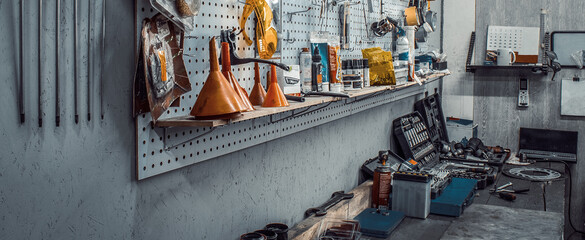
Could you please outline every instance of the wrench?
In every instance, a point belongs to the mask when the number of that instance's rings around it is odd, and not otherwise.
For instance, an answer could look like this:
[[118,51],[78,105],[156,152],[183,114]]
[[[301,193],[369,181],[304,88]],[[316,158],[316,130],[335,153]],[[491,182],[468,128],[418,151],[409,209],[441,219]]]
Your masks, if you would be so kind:
[[327,214],[327,210],[335,205],[341,201],[346,199],[350,199],[354,197],[354,193],[345,194],[344,191],[339,191],[333,193],[330,199],[318,207],[312,208],[307,209],[305,212],[305,216],[308,217],[314,214],[317,216],[322,216]]

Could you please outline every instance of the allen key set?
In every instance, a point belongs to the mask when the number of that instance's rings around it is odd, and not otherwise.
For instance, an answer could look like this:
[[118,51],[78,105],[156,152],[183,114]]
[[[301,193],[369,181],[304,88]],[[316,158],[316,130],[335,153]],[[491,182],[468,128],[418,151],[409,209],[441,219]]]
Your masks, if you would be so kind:
[[[74,107],[73,116],[75,123],[79,124],[80,101],[80,79],[88,81],[81,85],[87,87],[87,92],[83,92],[87,98],[87,122],[91,121],[92,106],[95,102],[99,102],[99,118],[104,120],[103,77],[105,44],[106,0],[101,0],[101,14],[91,9],[100,6],[92,2],[87,2],[88,14],[80,19],[78,14],[79,8],[78,0],[74,0],[72,6],[64,6],[60,0],[55,0],[55,21],[53,30],[51,23],[44,22],[47,16],[42,12],[54,10],[46,1],[39,0],[36,9],[31,9],[30,16],[37,14],[38,53],[37,58],[37,116],[39,129],[43,127],[43,120],[51,111],[55,111],[55,127],[61,127],[64,106],[67,106],[68,98],[72,99]],[[31,72],[36,70],[25,67],[25,57],[35,57],[31,55],[34,51],[26,52],[24,44],[25,26],[36,27],[33,25],[24,23],[27,19],[25,8],[26,1],[20,0],[18,21],[20,46],[19,47],[19,76],[17,89],[18,93],[17,102],[20,124],[25,124],[27,113],[31,106],[26,104],[26,93],[33,91],[25,82],[30,82],[25,77],[25,71]],[[69,62],[66,55],[67,48],[71,48],[73,53],[73,78],[62,77],[62,71],[69,68],[62,66],[62,61]],[[85,65],[87,73],[87,79],[82,78],[79,74],[80,69],[79,62],[79,51],[87,50],[87,61]],[[79,45],[79,25],[83,20],[87,20],[87,45]],[[51,62],[46,60],[53,58],[45,54],[50,54],[54,50],[55,64],[54,85],[46,73],[52,69]],[[62,38],[61,31],[69,28],[68,24],[73,24],[73,39]],[[73,22],[63,18],[62,11],[73,10]],[[102,31],[98,41],[94,41],[92,30],[98,27]],[[73,93],[69,92],[64,86],[68,85],[67,81],[73,81]],[[55,44],[46,45],[46,41],[52,38],[45,35],[54,34]],[[95,61],[91,60],[91,56],[98,56],[92,49],[99,49],[99,60]],[[46,103],[52,103],[53,98],[55,109],[48,108]],[[98,23],[91,18],[101,15],[101,19]],[[100,66],[98,71],[91,71],[96,64]],[[64,44],[71,40],[73,42],[72,46]],[[54,98],[46,93],[54,92]],[[99,74],[99,76],[92,76],[92,74]],[[98,82],[94,82],[96,78]]]

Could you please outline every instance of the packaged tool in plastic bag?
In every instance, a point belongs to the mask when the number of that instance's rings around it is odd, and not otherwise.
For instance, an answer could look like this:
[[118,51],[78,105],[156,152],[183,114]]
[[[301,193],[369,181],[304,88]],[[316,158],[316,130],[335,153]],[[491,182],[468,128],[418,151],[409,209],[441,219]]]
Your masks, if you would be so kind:
[[178,104],[179,97],[183,94],[191,90],[191,86],[185,66],[181,50],[184,36],[182,31],[175,29],[174,25],[166,18],[160,14],[156,14],[152,19],[144,19],[141,34],[140,50],[134,90],[135,99],[134,110],[134,115],[146,112],[150,112],[154,123],[172,104]]
[[584,65],[585,50],[579,50],[571,54],[571,58],[573,62],[574,62],[577,67],[577,68],[582,69]]
[[368,59],[369,63],[370,79],[370,84],[374,86],[379,85],[396,85],[396,78],[395,78],[392,54],[390,51],[384,51],[379,47],[374,48],[362,49],[362,57]]

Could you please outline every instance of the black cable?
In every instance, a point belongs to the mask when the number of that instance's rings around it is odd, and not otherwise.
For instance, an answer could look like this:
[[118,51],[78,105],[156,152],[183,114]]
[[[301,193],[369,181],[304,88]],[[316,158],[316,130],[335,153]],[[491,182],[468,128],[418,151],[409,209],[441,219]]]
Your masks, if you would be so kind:
[[572,220],[571,210],[572,186],[572,178],[571,174],[570,167],[565,161],[537,161],[540,162],[559,163],[559,162],[564,164],[568,174],[569,184],[568,206],[568,208],[569,222],[572,229],[577,233],[584,234],[585,236],[585,231],[579,230],[576,228],[575,227]]

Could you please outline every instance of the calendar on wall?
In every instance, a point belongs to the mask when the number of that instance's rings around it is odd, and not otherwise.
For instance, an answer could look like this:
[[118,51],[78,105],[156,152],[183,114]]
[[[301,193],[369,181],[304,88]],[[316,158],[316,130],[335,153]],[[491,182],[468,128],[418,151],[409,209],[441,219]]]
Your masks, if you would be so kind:
[[502,26],[488,26],[487,43],[486,49],[487,53],[486,56],[492,55],[494,53],[499,49],[512,49],[517,55],[516,62],[521,63],[537,63],[538,61],[540,34],[540,28],[536,27],[524,27]]

